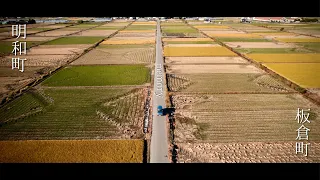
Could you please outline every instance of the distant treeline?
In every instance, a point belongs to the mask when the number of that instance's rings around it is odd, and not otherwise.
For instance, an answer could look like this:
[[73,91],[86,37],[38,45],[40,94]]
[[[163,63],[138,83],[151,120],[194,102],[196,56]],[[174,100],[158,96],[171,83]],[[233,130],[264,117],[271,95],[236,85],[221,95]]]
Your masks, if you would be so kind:
[[301,21],[299,22],[317,22],[320,21],[316,18],[301,18]]
[[26,20],[11,20],[5,21],[6,23],[4,24],[36,24],[36,21],[33,19],[30,19]]

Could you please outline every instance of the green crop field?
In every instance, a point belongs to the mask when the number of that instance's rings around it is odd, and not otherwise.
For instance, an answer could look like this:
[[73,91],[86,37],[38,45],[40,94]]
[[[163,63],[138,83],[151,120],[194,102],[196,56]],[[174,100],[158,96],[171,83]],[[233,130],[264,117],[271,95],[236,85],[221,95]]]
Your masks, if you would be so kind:
[[167,33],[196,33],[199,32],[195,29],[188,27],[184,28],[180,28],[172,27],[173,28],[168,28],[162,29],[162,32]]
[[89,28],[94,27],[100,25],[97,23],[95,24],[80,24],[72,26],[69,27],[73,28]]
[[304,47],[305,48],[312,50],[314,52],[315,52],[319,53],[320,51],[320,43],[315,42],[313,43],[294,43],[296,44]]
[[[44,108],[40,113],[31,115],[12,123],[7,124],[0,127],[0,139],[2,140],[37,139],[86,139],[105,138],[115,134],[117,130],[116,127],[109,122],[101,118],[97,115],[96,110],[105,109],[104,103],[108,102],[113,98],[131,91],[128,89],[83,88],[70,88],[57,89],[44,89],[42,95],[36,95],[41,96],[45,99],[50,99],[52,100],[48,105],[44,106],[40,103],[39,98],[26,94],[16,99],[0,109],[2,119],[14,118],[31,111],[39,106]],[[137,105],[137,108],[143,105]],[[133,103],[136,101],[128,101]]]
[[235,51],[242,53],[250,54],[251,53],[282,53],[280,54],[287,53],[313,53],[305,49],[297,48],[234,48]]
[[[0,41],[0,54],[4,55],[5,54],[10,54],[13,50],[13,42],[5,41]],[[41,43],[41,41],[28,41],[27,43],[26,41],[27,48],[31,48],[30,47]],[[23,42],[22,40],[21,42]]]
[[85,37],[81,36],[79,37],[73,36],[75,37],[65,37],[50,41],[46,42],[45,45],[57,45],[74,44],[92,44],[96,43],[105,38],[106,37]]
[[112,65],[110,66],[73,66],[67,67],[50,77],[43,82],[43,85],[50,86],[95,86],[118,85],[140,85],[146,83],[150,81],[150,76],[149,69],[142,65]]
[[16,99],[15,99],[10,103],[0,108],[0,123],[3,124],[4,122],[8,122],[16,120],[16,119],[24,116],[25,115],[33,114],[42,111],[43,107],[48,104],[47,103],[44,98],[35,93],[27,93]]
[[178,74],[173,76],[175,77],[168,76],[168,82],[169,90],[173,91],[193,93],[269,93],[290,92],[294,91],[289,87],[266,74],[226,74],[224,73],[220,74],[216,73],[217,74]]
[[115,26],[102,26],[104,27],[100,26],[92,29],[93,30],[117,30],[122,28],[123,27]]

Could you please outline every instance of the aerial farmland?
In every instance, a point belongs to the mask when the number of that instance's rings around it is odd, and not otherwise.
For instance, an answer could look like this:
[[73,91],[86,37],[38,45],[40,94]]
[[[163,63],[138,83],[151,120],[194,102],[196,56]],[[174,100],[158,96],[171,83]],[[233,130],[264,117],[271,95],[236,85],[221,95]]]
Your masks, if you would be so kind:
[[[85,18],[67,18],[73,21],[66,23],[39,23],[27,25],[26,45],[27,53],[18,56],[26,59],[24,73],[12,68],[12,43],[17,39],[11,35],[11,26],[0,25],[0,162],[53,163],[80,163],[84,162],[113,163],[145,163],[150,161],[152,150],[150,143],[153,132],[163,130],[155,126],[159,120],[153,108],[157,108],[155,97],[157,87],[153,87],[159,72],[163,75],[164,98],[167,106],[163,109],[173,110],[171,114],[163,114],[165,120],[164,139],[168,140],[168,153],[168,160],[173,163],[263,163],[320,162],[320,74],[319,23],[241,23],[226,19],[209,22],[182,19],[148,20],[116,19],[106,22],[90,22]],[[309,143],[308,156],[297,152],[297,142]],[[303,140],[297,139],[298,129],[306,126],[309,137]],[[303,126],[297,119],[298,113],[302,109],[309,113]],[[160,52],[163,71],[157,69]],[[160,24],[160,36],[157,30]],[[162,48],[159,50],[159,40]]]
[[[315,47],[319,39],[315,37],[305,38],[291,32],[283,32],[275,28],[268,28],[257,25],[235,23],[211,24],[192,21],[186,21],[183,27],[181,22],[170,22],[172,29],[177,26],[177,36],[173,38],[165,37],[163,39],[166,71],[170,101],[167,105],[175,108],[175,114],[170,133],[174,160],[179,163],[220,162],[234,163],[267,162],[319,162],[320,156],[318,152],[320,147],[319,138],[319,117],[320,109],[319,104],[301,94],[302,88],[314,91],[319,91],[319,69],[318,64],[320,60],[316,48],[308,48],[302,43],[307,43],[311,47]],[[302,156],[295,151],[298,124],[296,118],[298,109],[310,109],[311,124],[307,124],[310,130],[309,135],[310,148],[308,157]],[[207,37],[184,36],[182,27],[191,28]],[[166,27],[170,23],[162,23],[162,27]],[[290,83],[298,85],[300,89]]]
[[[20,74],[10,70],[10,56],[4,56],[1,62],[3,67],[2,76],[9,76],[2,78],[8,85],[25,79],[32,81],[38,77],[37,70],[44,69],[42,73],[47,77],[40,80],[31,89],[15,98],[1,107],[1,128],[0,132],[2,147],[1,152],[13,152],[8,155],[0,157],[0,162],[134,162],[141,163],[145,161],[145,147],[143,130],[143,122],[147,89],[150,85],[151,64],[154,60],[154,35],[150,34],[146,42],[143,36],[145,30],[152,30],[153,23],[149,23],[148,27],[133,24],[129,21],[127,22],[90,23],[69,26],[64,29],[42,33],[36,33],[32,38],[45,41],[40,45],[30,48],[25,56],[29,60],[25,62],[26,72]],[[130,35],[122,38],[114,35],[123,30]],[[46,154],[49,156],[38,157],[30,155],[33,151],[42,154]],[[55,148],[59,148],[59,152],[53,153]],[[25,146],[29,147],[28,151],[23,150]],[[71,154],[63,154],[66,150]],[[93,150],[87,150],[88,146]]]

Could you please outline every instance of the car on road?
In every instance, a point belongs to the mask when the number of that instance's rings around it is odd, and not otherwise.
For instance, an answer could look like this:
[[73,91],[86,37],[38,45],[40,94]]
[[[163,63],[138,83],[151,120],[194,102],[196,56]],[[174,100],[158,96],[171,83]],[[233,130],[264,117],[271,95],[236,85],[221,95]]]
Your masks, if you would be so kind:
[[161,116],[163,115],[163,109],[161,105],[160,104],[157,108],[157,112],[158,114],[156,115]]

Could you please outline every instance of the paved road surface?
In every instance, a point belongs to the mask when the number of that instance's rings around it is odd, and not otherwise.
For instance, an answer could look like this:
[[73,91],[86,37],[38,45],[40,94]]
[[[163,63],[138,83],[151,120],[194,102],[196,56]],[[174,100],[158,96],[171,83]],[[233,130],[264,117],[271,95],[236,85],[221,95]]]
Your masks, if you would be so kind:
[[163,69],[163,63],[162,48],[160,28],[160,22],[158,19],[157,25],[157,29],[156,50],[156,57],[154,79],[154,83],[153,106],[153,113],[152,134],[151,138],[150,157],[150,163],[170,163],[168,156],[169,147],[168,144],[168,138],[166,122],[166,116],[157,116],[157,106],[160,105],[165,109],[165,96],[164,91],[165,89],[163,81],[165,80],[165,75]]

